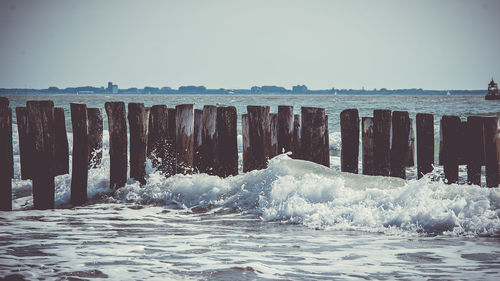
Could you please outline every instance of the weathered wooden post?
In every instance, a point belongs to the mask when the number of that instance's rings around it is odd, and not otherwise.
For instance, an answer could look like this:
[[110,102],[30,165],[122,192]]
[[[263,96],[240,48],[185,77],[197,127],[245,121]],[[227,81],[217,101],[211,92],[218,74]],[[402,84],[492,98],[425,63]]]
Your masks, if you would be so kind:
[[297,114],[298,115],[294,115],[293,130],[293,136],[291,148],[292,150],[292,158],[296,159],[300,159],[301,143],[301,116]]
[[105,109],[108,116],[109,143],[110,163],[110,188],[116,188],[123,187],[127,180],[127,132],[125,104],[122,102],[105,102]]
[[292,151],[293,132],[294,126],[294,121],[293,106],[283,106],[279,105],[278,108],[278,131],[277,135],[278,141],[278,154],[284,153]]
[[246,172],[251,171],[250,168],[252,162],[253,164],[253,156],[250,152],[250,142],[249,129],[248,118],[248,114],[243,114],[242,117],[242,135],[243,141],[242,139],[243,151],[243,160],[242,158],[243,164],[243,172]]
[[210,105],[205,105],[203,109],[202,120],[202,146],[200,150],[200,173],[206,173],[210,175],[216,175],[217,136],[217,107]]
[[460,142],[459,137],[459,133],[461,122],[459,116],[450,116],[444,115],[441,120],[442,132],[442,141],[443,145],[442,150],[442,162],[444,166],[445,177],[448,183],[456,183],[458,180],[458,169],[459,163],[458,163],[459,146]]
[[130,177],[136,180],[142,184],[146,183],[145,179],[146,171],[145,171],[147,147],[148,125],[149,117],[143,103],[128,103],[128,117],[130,132]]
[[20,162],[21,170],[21,179],[24,180],[31,179],[31,176],[29,175],[30,167],[33,163],[30,159],[33,155],[33,144],[29,134],[28,121],[28,115],[26,107],[16,107],[16,115],[18,131]]
[[28,121],[28,126],[30,133],[30,140],[33,145],[33,154],[31,158],[32,162],[30,174],[32,180],[34,205],[34,209],[45,209],[54,208],[54,196],[55,188],[54,184],[55,168],[55,140],[54,117],[54,106],[52,101],[27,101]]
[[406,168],[408,152],[408,147],[410,131],[410,120],[409,115],[407,111],[394,111],[392,117],[392,143],[390,159],[391,167],[391,176],[406,179]]
[[273,158],[279,154],[278,145],[278,114],[269,114],[270,116],[270,140],[269,159]]
[[374,149],[374,175],[389,176],[390,174],[390,146],[391,124],[391,110],[374,110],[373,125]]
[[217,175],[221,177],[233,176],[238,174],[238,159],[237,136],[237,112],[235,106],[229,106],[225,107],[217,107],[217,120],[216,124],[217,130]]
[[325,115],[325,132],[323,136],[323,158],[322,162],[326,167],[330,167],[330,156],[329,152],[330,152],[329,142],[329,138],[328,119],[328,115]]
[[78,103],[70,103],[73,138],[72,166],[71,185],[71,204],[74,206],[81,205],[86,202],[87,198],[88,168],[88,126],[87,109],[86,104]]
[[326,121],[325,108],[301,107],[301,159],[314,162],[325,166],[329,167],[329,163],[325,163],[325,152],[324,145],[325,147]]
[[194,164],[194,108],[193,104],[182,104],[176,106],[176,147],[177,169],[177,173],[184,174],[191,174],[193,170]]
[[195,109],[194,112],[194,170],[199,173],[201,173],[201,160],[202,152],[201,154],[202,144],[202,130],[203,114],[203,110],[197,109]]
[[342,111],[340,115],[341,135],[341,171],[346,172],[358,174],[359,144],[359,118],[357,109],[347,109]]
[[151,107],[149,118],[148,138],[147,151],[148,158],[150,158],[152,162],[152,166],[157,169],[163,173],[168,173],[167,166],[168,161],[166,157],[167,156],[168,142],[168,110],[166,105],[155,105]]
[[12,210],[12,178],[14,177],[13,168],[13,156],[12,133],[12,111],[9,107],[9,100],[4,97],[0,97],[0,211],[8,211]]
[[55,122],[54,121],[55,130],[55,175],[63,175],[69,173],[69,151],[67,135],[66,130],[66,123],[65,116],[63,108],[54,108],[54,114]]
[[362,167],[364,175],[375,175],[374,166],[374,142],[373,121],[373,117],[362,117]]
[[250,171],[258,169],[265,169],[267,166],[270,153],[271,138],[270,137],[270,125],[269,106],[247,106],[248,130],[249,144],[246,156],[251,156],[250,159],[244,160],[245,165],[244,166],[245,171]]
[[416,116],[417,142],[417,175],[419,179],[428,173],[432,172],[433,168],[434,160],[434,119],[432,114],[418,113]]
[[166,158],[166,171],[167,169],[166,176],[176,175],[177,169],[176,146],[176,108],[168,108],[168,115],[167,138],[167,146],[165,158]]
[[414,121],[413,118],[411,118],[409,119],[410,123],[409,135],[408,144],[408,151],[407,158],[406,167],[411,167],[415,165],[414,157],[415,155],[415,135],[413,121]]
[[89,144],[88,152],[89,156],[88,157],[89,162],[88,165],[89,169],[92,168],[98,168],[101,164],[102,157],[103,137],[103,114],[101,108],[87,108],[88,126],[88,146]]
[[483,165],[485,157],[484,140],[483,125],[483,121],[482,117],[478,116],[470,116],[467,118],[468,128],[466,138],[467,150],[468,154],[467,161],[467,178],[468,184],[472,184],[481,186],[481,166]]
[[497,149],[496,142],[498,131],[498,116],[488,116],[483,118],[484,136],[484,140],[486,175],[486,187],[498,187],[499,181],[499,172],[498,153]]

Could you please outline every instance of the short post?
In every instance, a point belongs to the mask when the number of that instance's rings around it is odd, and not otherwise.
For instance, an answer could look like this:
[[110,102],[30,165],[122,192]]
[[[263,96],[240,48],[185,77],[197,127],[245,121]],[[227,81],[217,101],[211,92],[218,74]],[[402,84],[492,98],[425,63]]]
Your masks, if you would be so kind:
[[12,133],[12,111],[9,107],[9,100],[4,97],[0,97],[0,211],[8,211],[12,210],[12,178],[14,177],[13,168],[13,156]]
[[277,135],[278,141],[278,154],[284,153],[292,151],[293,131],[294,125],[294,121],[293,106],[284,106],[280,105],[278,108],[278,131]]
[[89,147],[88,152],[89,156],[88,157],[89,162],[88,165],[89,169],[100,167],[102,158],[103,136],[103,114],[101,108],[87,108],[88,124],[88,143]]
[[168,132],[168,110],[166,105],[153,105],[150,111],[149,120],[148,135],[147,154],[148,158],[152,160],[152,166],[157,169],[163,173],[167,173],[167,161],[166,157]]
[[408,153],[407,158],[406,167],[411,167],[415,165],[414,157],[415,155],[415,134],[413,122],[414,121],[413,118],[410,118],[410,127],[408,143]]
[[269,114],[270,116],[270,140],[269,159],[271,159],[279,154],[278,145],[278,114]]
[[420,180],[425,174],[432,172],[433,168],[434,160],[434,119],[432,114],[418,113],[416,116],[417,144],[417,175]]
[[21,179],[24,180],[31,179],[30,172],[30,167],[33,163],[30,159],[33,155],[33,143],[31,138],[30,138],[28,126],[28,115],[26,107],[16,107],[16,115],[18,131],[18,139],[20,159],[21,173]]
[[459,164],[458,162],[459,144],[460,142],[459,137],[459,133],[461,122],[459,116],[450,116],[444,115],[441,120],[442,132],[442,141],[443,145],[442,150],[442,162],[444,166],[444,171],[446,180],[449,184],[458,182],[458,168]]
[[391,171],[390,175],[393,177],[398,177],[406,180],[406,168],[408,152],[408,147],[410,131],[410,120],[409,115],[407,111],[394,111],[392,117],[392,143],[390,159],[391,166]]
[[191,174],[193,170],[194,164],[194,108],[193,104],[182,104],[176,106],[176,147],[177,169],[177,173],[184,174]]
[[201,165],[201,160],[202,152],[201,154],[202,144],[202,128],[203,110],[197,109],[195,109],[194,112],[194,170],[199,173],[200,173],[201,168],[202,164]]
[[54,108],[54,112],[55,122],[54,121],[55,130],[55,175],[63,175],[69,173],[69,151],[67,135],[66,130],[66,123],[65,116],[63,108]]
[[105,102],[105,108],[108,118],[109,141],[110,165],[110,188],[119,188],[124,186],[127,180],[127,132],[125,104],[122,102]]
[[390,174],[390,147],[391,125],[391,110],[374,110],[373,124],[374,146],[374,175],[389,176]]
[[211,175],[216,175],[217,136],[217,130],[216,126],[217,122],[217,107],[210,105],[205,105],[203,109],[202,118],[202,132],[201,130],[202,138],[202,145],[200,151],[200,173],[205,173]]
[[238,160],[237,137],[237,111],[235,106],[228,106],[226,107],[218,107],[217,110],[217,161],[217,175],[221,177],[233,176],[238,174]]
[[270,125],[269,106],[247,106],[248,130],[249,144],[248,153],[243,156],[251,156],[250,159],[244,160],[247,165],[244,165],[245,171],[250,171],[258,169],[265,169],[267,166],[270,153],[271,140],[270,135]]
[[291,148],[292,154],[292,158],[296,159],[300,159],[301,143],[301,116],[297,114],[298,115],[294,115],[293,128],[293,136]]
[[498,116],[489,116],[483,117],[484,135],[484,139],[486,175],[486,187],[498,187],[499,181],[499,173],[498,154],[496,142],[498,131]]
[[359,144],[359,118],[357,109],[347,109],[342,111],[340,115],[341,135],[341,171],[346,172],[358,174]]
[[54,208],[54,202],[55,188],[54,184],[55,166],[55,140],[54,117],[54,106],[52,101],[27,101],[28,121],[28,126],[30,133],[30,138],[33,145],[33,156],[31,157],[33,169],[29,171],[32,180],[34,205],[34,209],[49,209]]
[[250,171],[251,163],[253,163],[253,156],[250,152],[250,144],[249,129],[248,118],[248,114],[243,114],[242,117],[242,135],[243,141],[242,139],[243,149],[243,160],[242,158],[243,164],[243,172],[247,172]]
[[146,183],[145,178],[146,172],[145,170],[146,162],[148,127],[149,117],[143,103],[128,103],[128,117],[130,133],[130,177],[136,180],[143,185]]
[[468,184],[472,184],[481,186],[481,166],[483,165],[485,158],[485,153],[483,127],[483,121],[482,117],[478,116],[468,116],[467,121],[468,125],[466,137],[467,150],[468,154],[467,161],[467,180]]
[[362,117],[362,167],[364,175],[375,175],[374,166],[374,142],[373,121],[373,117]]
[[71,183],[71,204],[74,206],[81,205],[86,202],[87,198],[88,168],[88,126],[87,109],[86,104],[78,103],[70,103],[73,138],[72,168]]
[[325,108],[301,107],[301,159],[314,162],[329,167],[329,165],[325,161],[325,152],[324,145],[325,147],[326,121]]

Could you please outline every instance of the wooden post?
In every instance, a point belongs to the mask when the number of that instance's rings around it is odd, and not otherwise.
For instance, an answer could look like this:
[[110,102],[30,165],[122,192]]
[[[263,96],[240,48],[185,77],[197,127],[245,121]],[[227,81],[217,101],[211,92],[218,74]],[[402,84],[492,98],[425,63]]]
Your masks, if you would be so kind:
[[326,130],[326,117],[324,108],[302,107],[301,110],[301,159],[314,162],[328,167],[329,165],[325,161],[325,151],[324,146]]
[[391,110],[374,110],[373,125],[374,149],[374,175],[389,176],[390,174],[390,146],[391,124]]
[[69,151],[67,135],[66,130],[66,123],[65,116],[63,108],[54,108],[54,112],[55,122],[54,121],[55,130],[55,175],[63,175],[69,173]]
[[428,173],[432,172],[433,168],[434,160],[434,119],[432,114],[418,113],[416,116],[417,142],[417,175],[419,179]]
[[105,102],[105,108],[108,118],[109,141],[110,165],[110,188],[116,188],[123,187],[127,180],[127,134],[126,115],[125,104],[122,102]]
[[294,126],[294,121],[293,106],[283,106],[279,105],[278,108],[278,131],[277,135],[278,141],[278,154],[284,153],[292,151],[293,132]]
[[143,185],[147,182],[145,180],[146,170],[145,172],[147,147],[148,125],[149,117],[143,103],[128,103],[128,117],[130,133],[130,177],[138,181]]
[[270,116],[270,142],[269,155],[269,159],[271,159],[279,154],[278,145],[278,114],[269,114]]
[[102,157],[103,137],[103,114],[101,108],[87,108],[88,124],[88,146],[89,144],[88,152],[89,156],[88,157],[89,162],[88,165],[89,169],[92,168],[98,168],[101,164]]
[[408,161],[407,157],[408,155],[408,147],[410,131],[410,120],[409,115],[407,111],[394,111],[392,117],[392,143],[390,159],[391,167],[391,176],[406,179],[406,165]]
[[254,160],[253,161],[253,156],[250,152],[250,144],[249,127],[248,114],[243,114],[242,117],[242,135],[243,141],[242,139],[243,145],[243,172],[246,172],[251,171],[250,168]]
[[167,146],[165,158],[166,158],[166,169],[167,171],[165,175],[167,176],[175,175],[177,170],[176,146],[176,108],[168,108],[168,115],[167,138]]
[[31,157],[33,169],[29,171],[32,178],[34,209],[47,209],[54,208],[54,196],[55,189],[54,185],[55,165],[55,140],[54,117],[54,106],[52,101],[27,101],[28,121],[28,126],[30,133],[30,138],[33,145],[33,156]]
[[12,133],[12,111],[9,107],[9,100],[4,97],[0,97],[0,211],[8,211],[12,210],[12,178],[14,177],[13,168],[13,156]]
[[176,143],[177,173],[186,174],[191,174],[193,170],[194,164],[194,108],[193,104],[183,104],[176,106]]
[[466,142],[468,155],[467,156],[467,178],[468,184],[472,184],[481,186],[481,167],[484,162],[485,154],[484,144],[483,121],[482,117],[478,116],[469,116],[467,119],[468,126],[467,127]]
[[459,147],[458,164],[461,165],[466,165],[468,161],[468,149],[469,149],[467,144],[468,138],[468,130],[469,132],[468,126],[469,126],[467,121],[461,121],[459,129],[459,138],[458,136],[459,143]]
[[486,117],[483,117],[484,135],[484,140],[486,175],[486,187],[498,187],[499,181],[499,176],[498,172],[499,170],[499,166],[497,156],[498,152],[497,149],[496,142],[498,131],[498,116],[490,116]]
[[374,146],[373,123],[373,117],[362,117],[362,167],[364,175],[375,175],[374,168]]
[[151,107],[149,118],[148,138],[147,151],[148,158],[152,160],[152,166],[166,175],[168,172],[167,166],[168,161],[166,157],[168,148],[168,110],[166,105],[155,105]]
[[325,132],[323,136],[323,146],[322,144],[323,150],[323,158],[322,162],[324,166],[329,167],[330,167],[330,155],[329,138],[328,119],[328,115],[325,115]]
[[88,168],[88,159],[89,155],[88,150],[88,127],[87,108],[85,104],[79,103],[70,103],[73,138],[72,166],[71,185],[71,204],[74,206],[81,205],[86,202],[87,198]]
[[237,112],[235,106],[229,106],[225,107],[217,107],[217,120],[216,124],[217,130],[217,175],[221,177],[233,176],[238,174],[238,159],[237,136]]
[[410,127],[408,145],[408,153],[407,158],[406,167],[411,167],[415,165],[414,157],[415,155],[415,134],[413,122],[414,121],[413,118],[410,118]]
[[270,153],[270,145],[271,140],[270,135],[270,125],[269,106],[247,106],[248,121],[249,149],[247,156],[251,155],[250,159],[244,161],[248,164],[246,172],[258,169],[265,169],[267,166]]
[[359,144],[359,118],[357,109],[347,109],[342,111],[340,115],[341,135],[341,171],[346,172],[358,174]]
[[196,109],[194,111],[194,170],[199,173],[200,173],[201,167],[202,166],[201,161],[202,152],[201,154],[202,145],[202,130],[203,114],[203,110],[197,109]]
[[217,106],[207,105],[203,107],[202,120],[202,146],[200,150],[200,173],[206,173],[210,175],[216,175],[217,136]]
[[442,152],[443,159],[442,160],[444,167],[445,177],[448,183],[456,183],[458,180],[458,170],[459,162],[458,164],[459,144],[460,142],[459,137],[459,133],[461,122],[459,116],[448,116],[444,115],[441,120],[442,132],[442,141],[443,145]]
[[18,141],[20,158],[21,174],[21,179],[24,180],[31,179],[30,172],[31,166],[33,161],[30,159],[33,155],[33,143],[30,137],[28,125],[28,115],[26,107],[16,107],[16,115],[18,131]]
[[297,114],[298,115],[294,115],[293,132],[293,136],[291,148],[292,150],[292,158],[296,159],[300,159],[301,143],[301,116]]

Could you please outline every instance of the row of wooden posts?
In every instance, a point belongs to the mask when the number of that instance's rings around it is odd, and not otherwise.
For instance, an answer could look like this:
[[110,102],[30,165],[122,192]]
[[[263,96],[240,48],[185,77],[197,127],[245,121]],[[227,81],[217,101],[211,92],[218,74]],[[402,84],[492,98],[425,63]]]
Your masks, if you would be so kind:
[[[127,116],[124,102],[107,102],[104,107],[108,117],[110,168],[109,185],[115,189],[126,185],[128,167],[129,176],[142,184],[146,183],[146,158],[151,159],[152,165],[166,176],[177,174],[205,173],[225,177],[238,174],[237,123],[237,114],[235,106],[204,106],[202,110],[194,108],[193,104],[183,104],[171,109],[164,105],[145,106],[141,103],[129,103]],[[242,115],[243,147],[243,172],[266,168],[269,159],[283,152],[291,152],[294,158],[307,160],[329,166],[328,120],[323,108],[301,107],[301,115],[293,115],[293,106],[279,106],[277,114],[270,113],[270,106],[247,106],[247,113]],[[54,177],[69,173],[69,152],[63,108],[54,108],[53,101],[28,101],[25,107],[16,107],[16,113],[19,141],[19,152],[21,168],[21,179],[32,179],[34,208],[39,209],[54,208]],[[103,111],[99,108],[88,108],[84,103],[70,103],[73,138],[71,185],[71,205],[82,205],[87,199],[88,169],[101,166],[103,130]],[[12,210],[13,155],[12,150],[12,114],[7,98],[0,97],[0,167],[2,172],[0,178],[0,210]],[[127,118],[130,135],[128,144],[127,133]],[[128,146],[131,154],[128,158]]]

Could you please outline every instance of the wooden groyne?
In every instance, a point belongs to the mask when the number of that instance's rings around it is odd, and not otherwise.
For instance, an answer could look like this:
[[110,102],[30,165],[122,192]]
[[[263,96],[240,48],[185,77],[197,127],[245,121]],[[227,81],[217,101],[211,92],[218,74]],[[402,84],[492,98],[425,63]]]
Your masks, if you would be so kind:
[[[146,159],[150,159],[153,166],[167,177],[177,174],[205,173],[222,177],[238,175],[237,123],[238,115],[236,107],[207,105],[200,109],[195,109],[193,104],[182,104],[169,109],[165,104],[147,107],[142,103],[129,103],[127,108],[124,102],[107,102],[104,106],[108,120],[110,165],[109,186],[114,189],[122,187],[130,177],[142,184],[146,183]],[[341,171],[358,174],[359,159],[361,154],[363,174],[406,178],[406,168],[417,164],[417,178],[432,171],[434,163],[434,117],[430,114],[420,113],[416,115],[415,126],[407,111],[374,110],[373,116],[360,117],[357,109],[346,109],[340,113],[341,141]],[[270,159],[278,154],[289,153],[293,158],[311,161],[330,168],[328,116],[323,108],[302,107],[299,114],[294,114],[293,106],[279,106],[276,113],[271,113],[270,106],[247,106],[247,113],[241,114],[243,154],[242,165],[243,173],[266,168]],[[54,207],[54,177],[69,173],[69,157],[64,110],[54,107],[53,101],[28,101],[26,107],[16,107],[21,179],[32,179],[34,204],[35,209],[48,209]],[[447,183],[458,182],[458,165],[467,165],[467,183],[481,185],[481,167],[485,166],[487,187],[497,187],[499,183],[499,159],[498,116],[469,116],[465,122],[456,116],[443,116],[440,122],[441,130],[439,153]],[[84,103],[70,103],[73,138],[71,180],[71,204],[75,206],[86,203],[87,195],[88,169],[102,166],[103,110],[99,108],[88,108]],[[12,111],[6,98],[0,98],[0,210],[12,210],[13,151],[12,142]]]

